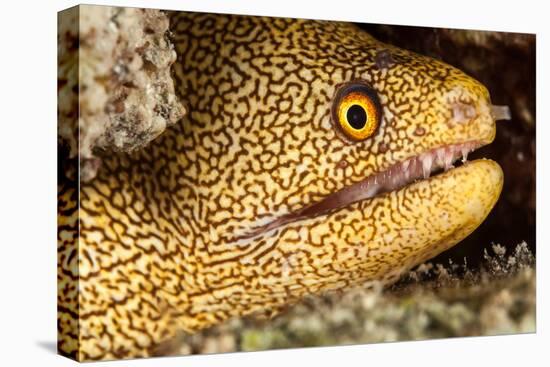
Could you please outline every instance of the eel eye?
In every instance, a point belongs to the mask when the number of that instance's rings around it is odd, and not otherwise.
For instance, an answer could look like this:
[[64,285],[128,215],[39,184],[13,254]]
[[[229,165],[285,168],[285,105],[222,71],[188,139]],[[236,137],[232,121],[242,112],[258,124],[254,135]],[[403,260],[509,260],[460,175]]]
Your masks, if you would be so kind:
[[339,130],[348,138],[355,141],[360,141],[368,138],[374,134],[380,124],[381,112],[381,106],[375,91],[362,81],[357,81],[344,84],[336,93],[332,107],[332,116],[333,122]]

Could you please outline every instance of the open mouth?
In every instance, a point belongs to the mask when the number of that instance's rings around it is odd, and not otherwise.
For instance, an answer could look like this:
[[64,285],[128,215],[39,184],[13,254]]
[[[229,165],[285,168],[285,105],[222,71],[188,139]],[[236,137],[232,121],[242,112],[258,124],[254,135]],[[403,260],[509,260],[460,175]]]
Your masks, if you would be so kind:
[[442,146],[428,151],[395,164],[384,171],[371,175],[360,181],[344,188],[327,196],[322,200],[293,212],[284,215],[264,225],[255,228],[242,238],[250,238],[293,222],[322,215],[332,211],[337,210],[360,201],[370,199],[376,196],[403,188],[414,182],[427,179],[467,162],[468,154],[484,145],[477,140],[461,143]]

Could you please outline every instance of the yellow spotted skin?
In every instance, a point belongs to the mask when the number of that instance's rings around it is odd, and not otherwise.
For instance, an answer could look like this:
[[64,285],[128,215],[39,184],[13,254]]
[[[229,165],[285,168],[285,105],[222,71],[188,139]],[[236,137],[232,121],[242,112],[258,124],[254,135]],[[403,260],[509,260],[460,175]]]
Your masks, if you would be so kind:
[[[130,358],[153,355],[157,347],[181,331],[193,332],[234,317],[291,304],[307,294],[314,294],[376,280],[389,283],[406,270],[459,242],[483,221],[500,195],[503,177],[498,164],[487,160],[475,161],[432,178],[326,214],[293,222],[249,238],[246,234],[280,216],[299,209],[401,161],[437,147],[474,140],[487,144],[493,140],[496,128],[489,112],[489,95],[483,86],[450,65],[381,43],[351,24],[321,21],[187,13],[172,15],[173,38],[179,57],[173,69],[176,85],[190,112],[177,127],[170,128],[147,148],[133,154],[106,154],[98,177],[88,183],[59,182],[59,351],[80,360]],[[353,143],[338,133],[331,120],[331,102],[339,84],[361,79],[377,91],[382,107],[381,124],[371,138]],[[475,117],[456,119],[453,109],[466,105],[475,107]]]

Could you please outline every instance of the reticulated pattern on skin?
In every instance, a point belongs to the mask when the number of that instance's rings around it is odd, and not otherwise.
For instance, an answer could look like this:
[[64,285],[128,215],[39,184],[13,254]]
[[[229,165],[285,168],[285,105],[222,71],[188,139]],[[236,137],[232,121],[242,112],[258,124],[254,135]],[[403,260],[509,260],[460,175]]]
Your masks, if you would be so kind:
[[[391,281],[407,269],[455,244],[478,226],[497,199],[502,179],[493,163],[482,161],[448,172],[442,176],[324,215],[305,219],[244,240],[241,236],[287,213],[298,210],[364,178],[429,149],[476,138],[489,142],[494,136],[494,124],[487,111],[488,95],[484,87],[458,70],[440,62],[380,43],[353,25],[338,22],[188,13],[173,14],[171,28],[178,58],[173,70],[176,85],[190,112],[179,125],[168,130],[147,148],[131,155],[115,154],[107,156],[97,178],[80,186],[80,207],[70,206],[59,215],[74,224],[70,231],[60,232],[60,279],[78,281],[78,288],[58,296],[67,307],[60,309],[60,335],[67,335],[64,350],[82,360],[150,356],[154,347],[182,330],[191,332],[234,317],[295,302],[304,296],[372,280]],[[337,134],[330,117],[331,102],[339,84],[361,79],[377,91],[383,109],[380,127],[371,138],[354,144]],[[475,105],[477,116],[466,122],[453,120],[453,104]],[[382,68],[376,65],[376,54],[390,51],[393,64]],[[60,188],[60,199],[74,203],[75,189]],[[74,249],[76,217],[80,228],[78,252]],[[72,320],[77,314],[80,337],[77,343]]]

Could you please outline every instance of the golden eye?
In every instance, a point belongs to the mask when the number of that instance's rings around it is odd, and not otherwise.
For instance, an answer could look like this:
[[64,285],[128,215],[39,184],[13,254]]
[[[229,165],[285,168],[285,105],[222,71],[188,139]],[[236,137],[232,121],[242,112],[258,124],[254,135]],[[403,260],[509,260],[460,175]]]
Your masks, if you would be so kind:
[[379,101],[375,92],[367,85],[361,81],[345,84],[337,91],[332,108],[332,117],[336,126],[346,137],[355,141],[360,141],[366,139],[374,134],[379,125],[381,116],[381,109]]

